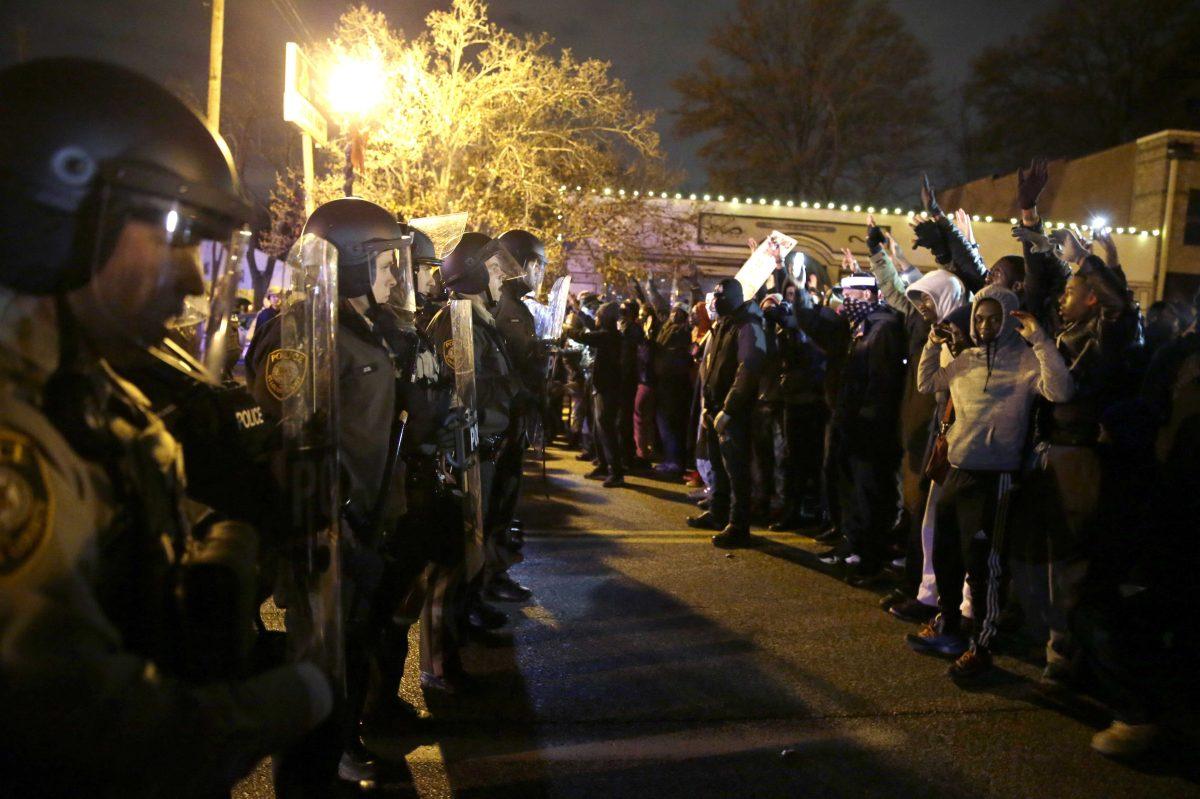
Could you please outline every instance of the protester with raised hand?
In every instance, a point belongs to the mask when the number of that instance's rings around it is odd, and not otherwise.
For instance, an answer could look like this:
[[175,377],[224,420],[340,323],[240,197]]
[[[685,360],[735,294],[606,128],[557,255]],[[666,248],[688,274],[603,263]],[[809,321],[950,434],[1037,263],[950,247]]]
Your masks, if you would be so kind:
[[[918,388],[923,392],[949,391],[957,417],[947,433],[949,470],[937,506],[933,564],[937,583],[939,615],[918,634],[906,637],[910,646],[918,651],[957,657],[948,674],[955,679],[973,679],[989,670],[1004,586],[1005,540],[1008,501],[1013,477],[1020,467],[1033,400],[1038,394],[1056,402],[1070,400],[1074,389],[1065,362],[1032,315],[1018,310],[1018,299],[1012,291],[991,285],[979,292],[972,307],[971,333],[974,345],[942,367],[939,352],[951,340],[946,330],[934,326],[920,358]],[[965,575],[977,611],[975,631],[969,643],[962,632],[960,606]]]

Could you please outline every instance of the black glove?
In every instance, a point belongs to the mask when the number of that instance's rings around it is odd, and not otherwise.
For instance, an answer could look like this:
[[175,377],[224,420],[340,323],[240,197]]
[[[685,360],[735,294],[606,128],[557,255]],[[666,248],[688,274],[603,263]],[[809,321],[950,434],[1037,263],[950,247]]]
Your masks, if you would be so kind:
[[866,241],[870,253],[873,255],[881,252],[886,244],[886,238],[881,228],[877,225],[868,225]]
[[943,212],[937,202],[935,192],[926,173],[923,177],[921,190],[922,200],[926,213],[933,217],[943,216]]
[[940,226],[934,220],[928,219],[918,222],[914,227],[914,249],[922,248],[929,249],[939,264],[949,264],[952,260],[948,243]]
[[1019,205],[1022,210],[1028,210],[1036,207],[1038,200],[1048,181],[1048,169],[1045,159],[1035,157],[1028,170],[1018,169],[1017,178],[1017,197]]

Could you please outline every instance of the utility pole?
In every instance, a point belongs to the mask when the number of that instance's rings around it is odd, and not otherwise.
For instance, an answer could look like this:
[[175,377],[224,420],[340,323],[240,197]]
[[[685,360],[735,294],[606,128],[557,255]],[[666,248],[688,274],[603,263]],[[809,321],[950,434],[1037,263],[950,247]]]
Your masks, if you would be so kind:
[[225,0],[212,0],[212,21],[210,41],[210,58],[208,82],[207,109],[207,118],[210,128],[215,131],[219,131],[223,49],[224,11]]

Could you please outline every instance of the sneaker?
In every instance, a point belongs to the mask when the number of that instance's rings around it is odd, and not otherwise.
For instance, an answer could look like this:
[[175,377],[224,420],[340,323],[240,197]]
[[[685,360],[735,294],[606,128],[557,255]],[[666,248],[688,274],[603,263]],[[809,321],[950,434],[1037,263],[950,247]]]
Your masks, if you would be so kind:
[[954,663],[950,665],[947,671],[948,676],[957,681],[967,681],[975,679],[988,672],[992,669],[992,659],[989,650],[973,647],[963,652]]
[[941,632],[939,620],[936,616],[932,621],[924,625],[918,633],[905,635],[905,640],[908,646],[915,651],[920,653],[937,654],[955,657],[959,657],[969,649],[967,640],[960,635],[950,634]]
[[840,531],[835,527],[830,526],[819,533],[813,536],[814,540],[824,543],[832,543],[841,539]]
[[913,623],[928,623],[937,615],[937,608],[918,601],[914,599],[909,599],[892,605],[888,609],[889,614],[900,620]]
[[721,531],[725,526],[710,512],[706,512],[698,516],[688,517],[686,521],[687,525],[695,529],[703,529],[717,531]]
[[605,479],[602,484],[605,488],[625,487],[625,482],[623,476],[618,474],[614,474]]
[[586,474],[584,476],[588,479],[599,480],[608,477],[610,473],[608,467],[602,466],[597,466]]
[[1108,757],[1121,758],[1130,758],[1138,756],[1149,750],[1156,740],[1159,730],[1158,726],[1153,724],[1129,724],[1114,720],[1109,728],[1095,734],[1091,740],[1091,747],[1096,751]]
[[683,473],[682,477],[684,484],[690,487],[702,487],[704,484],[698,472],[694,470]]
[[837,565],[843,562],[847,557],[841,548],[835,548],[818,555],[818,560],[822,563],[828,565]]
[[747,527],[736,527],[732,524],[726,526],[721,532],[713,536],[711,540],[714,546],[723,549],[745,548],[753,545],[754,540]]

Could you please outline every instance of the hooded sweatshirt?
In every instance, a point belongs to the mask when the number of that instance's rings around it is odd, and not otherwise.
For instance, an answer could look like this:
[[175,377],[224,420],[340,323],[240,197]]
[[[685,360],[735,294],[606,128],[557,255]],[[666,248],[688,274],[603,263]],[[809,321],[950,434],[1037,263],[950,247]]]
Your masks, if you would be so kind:
[[927,343],[923,350],[919,367],[918,388],[923,394],[949,390],[955,407],[955,421],[947,433],[949,463],[956,468],[974,471],[1015,471],[1020,467],[1033,401],[1038,394],[1053,402],[1066,402],[1073,396],[1074,385],[1066,365],[1051,339],[1040,328],[1029,346],[1017,333],[1015,320],[1009,315],[1020,307],[1017,295],[1009,290],[995,286],[986,286],[976,296],[975,305],[988,298],[999,302],[1004,316],[1001,331],[991,344],[980,343],[974,323],[974,305],[971,320],[971,337],[976,346],[968,348],[943,368],[939,363],[941,345]]
[[[961,280],[946,269],[936,269],[921,277],[908,287],[903,298],[906,330],[908,337],[908,353],[904,392],[901,404],[901,435],[909,468],[915,472],[921,471],[933,433],[932,419],[941,417],[946,399],[944,392],[935,397],[918,391],[918,370],[922,351],[931,327],[920,315],[915,306],[921,295],[932,297],[936,310],[936,321],[942,323],[966,303],[966,291]],[[951,358],[947,349],[942,356],[943,363],[948,363]]]

